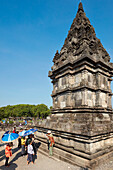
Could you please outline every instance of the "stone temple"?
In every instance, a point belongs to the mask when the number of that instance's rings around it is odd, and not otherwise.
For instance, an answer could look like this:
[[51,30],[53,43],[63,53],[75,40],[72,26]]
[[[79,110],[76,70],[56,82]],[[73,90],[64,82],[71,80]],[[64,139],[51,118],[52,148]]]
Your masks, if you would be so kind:
[[56,143],[56,147],[53,152],[60,158],[83,167],[94,167],[103,161],[107,159],[113,155],[113,112],[111,102],[112,95],[111,88],[111,84],[113,73],[113,63],[110,63],[110,57],[98,38],[96,36],[95,31],[89,20],[86,15],[83,9],[82,3],[80,3],[78,9],[75,19],[74,19],[63,46],[60,52],[57,51],[53,59],[54,64],[49,72],[49,77],[52,79],[53,87],[52,95],[53,103],[52,115],[48,118],[45,124],[45,128],[51,129],[54,133]]

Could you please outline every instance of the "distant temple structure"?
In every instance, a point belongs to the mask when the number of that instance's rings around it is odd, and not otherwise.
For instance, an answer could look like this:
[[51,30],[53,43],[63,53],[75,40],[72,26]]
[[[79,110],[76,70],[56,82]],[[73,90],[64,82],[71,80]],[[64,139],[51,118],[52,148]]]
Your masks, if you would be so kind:
[[69,31],[66,39],[62,48],[60,52],[57,51],[53,59],[54,64],[49,72],[49,76],[52,80],[53,86],[52,96],[53,100],[53,105],[52,114],[44,126],[54,131],[55,137],[56,147],[54,153],[56,153],[57,157],[62,158],[83,167],[92,167],[97,165],[111,156],[113,156],[113,113],[111,101],[112,94],[111,89],[111,84],[113,73],[113,63],[110,63],[110,57],[98,38],[96,36],[95,31],[89,20],[86,15],[83,9],[82,3],[79,4],[78,11]]

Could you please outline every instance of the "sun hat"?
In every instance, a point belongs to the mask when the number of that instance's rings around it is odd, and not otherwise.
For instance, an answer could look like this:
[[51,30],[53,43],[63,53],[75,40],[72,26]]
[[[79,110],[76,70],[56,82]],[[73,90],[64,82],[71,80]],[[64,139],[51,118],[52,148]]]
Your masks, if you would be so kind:
[[51,131],[49,130],[46,132],[49,134],[51,134]]

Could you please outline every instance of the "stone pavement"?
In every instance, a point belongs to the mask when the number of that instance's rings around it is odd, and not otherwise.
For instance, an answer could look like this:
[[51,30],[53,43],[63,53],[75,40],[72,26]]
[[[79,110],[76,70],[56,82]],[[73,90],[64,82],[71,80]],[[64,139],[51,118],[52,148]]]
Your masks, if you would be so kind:
[[[0,143],[0,170],[87,170],[85,169],[81,168],[77,166],[72,165],[62,161],[58,160],[58,159],[46,156],[40,153],[37,154],[37,160],[36,158],[34,164],[31,164],[27,165],[27,156],[22,157],[21,154],[21,150],[22,149],[18,150],[17,145],[17,141],[15,141],[14,144],[14,146],[12,150],[13,151],[13,155],[10,159],[10,167],[6,167],[4,166],[5,156],[4,150],[5,148],[4,144]],[[103,164],[92,170],[113,170],[113,158],[112,158],[107,161],[108,162],[103,162]],[[2,134],[0,131],[0,140],[2,135]],[[88,170],[90,169],[86,169]]]
[[[22,149],[18,150],[17,145],[17,141],[15,141],[14,144],[12,151],[13,155],[10,159],[9,163],[11,164],[10,167],[6,167],[4,166],[5,156],[5,151],[4,153],[5,145],[1,143],[0,144],[0,170],[32,170],[30,169],[35,170],[80,170],[80,168],[76,166],[71,165],[65,162],[59,160],[55,158],[51,158],[40,153],[37,154],[37,160],[36,158],[34,164],[31,164],[31,162],[28,166],[27,163],[27,156],[21,156],[21,150]],[[2,135],[2,133],[1,132],[0,139]]]
[[52,159],[43,155],[39,153],[39,154],[36,160],[35,159],[35,163],[33,164],[29,163],[31,164],[27,165],[26,156],[24,157],[20,157],[20,151],[17,151],[10,160],[11,160],[11,164],[9,168],[5,167],[4,164],[4,160],[0,162],[0,169],[3,170],[8,170],[6,169],[13,170],[32,170],[30,169],[35,170],[58,170],[56,169],[61,170],[79,170],[81,169],[72,165],[70,165],[64,162]]

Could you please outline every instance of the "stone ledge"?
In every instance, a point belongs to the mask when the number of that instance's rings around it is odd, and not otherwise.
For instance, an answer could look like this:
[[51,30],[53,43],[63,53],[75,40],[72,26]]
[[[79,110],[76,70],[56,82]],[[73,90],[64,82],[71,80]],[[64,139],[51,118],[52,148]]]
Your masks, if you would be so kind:
[[98,91],[108,93],[110,95],[112,95],[111,90],[107,89],[109,90],[106,89],[104,89],[98,88],[90,87],[87,85],[80,85],[82,86],[74,87],[68,87],[64,89],[60,90],[56,90],[58,91],[51,94],[52,98],[53,97],[66,92],[69,93],[75,91],[80,91],[84,89],[87,89],[95,92]]
[[[76,165],[83,168],[89,168],[89,170],[94,170],[99,165],[103,163],[103,161],[105,161],[112,157],[113,157],[113,151],[110,152],[102,155],[103,156],[100,156],[97,158],[90,160],[86,159],[76,155],[74,155],[58,148],[55,148],[54,146],[53,151],[53,160],[54,158],[54,157],[60,160],[67,162],[71,164]],[[42,143],[40,147],[39,152],[40,152],[45,155],[48,156],[47,144],[43,143]]]
[[[92,61],[96,69],[98,66],[100,68],[101,66],[101,69],[105,70],[110,69],[109,71],[110,73],[111,74],[113,74],[112,72],[111,73],[110,71],[112,71],[113,70],[113,67],[108,63],[103,62],[105,61],[99,60],[97,61],[92,58],[91,58],[88,56],[83,56],[79,58],[73,63],[74,62],[67,62],[64,64],[60,66],[51,72],[52,73],[48,75],[51,79],[53,75],[53,72],[55,75],[55,72],[59,72],[57,71],[63,68],[68,68],[65,66],[67,66],[71,67],[69,66],[74,67],[75,63],[77,66],[79,62],[79,64],[83,63],[81,64],[84,65],[84,59],[86,61],[90,60],[89,64],[91,62],[92,64]],[[87,61],[86,65],[88,63]],[[106,69],[105,69],[106,67],[108,68]]]

